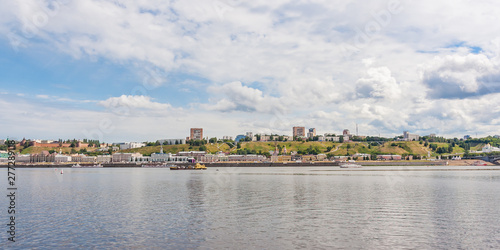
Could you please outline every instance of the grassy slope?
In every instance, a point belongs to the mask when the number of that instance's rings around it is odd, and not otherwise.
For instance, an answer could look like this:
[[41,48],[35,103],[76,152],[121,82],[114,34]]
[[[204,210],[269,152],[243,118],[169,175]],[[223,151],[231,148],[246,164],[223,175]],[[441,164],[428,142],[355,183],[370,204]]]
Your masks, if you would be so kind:
[[[279,145],[282,147],[286,146],[287,152],[305,150],[310,147],[317,148],[323,153],[329,153],[340,156],[350,154],[360,153],[375,154],[414,154],[426,156],[429,149],[418,142],[386,142],[382,145],[376,146],[370,146],[365,142],[352,142],[344,143],[322,142],[299,142],[291,141],[289,142],[241,142],[241,148],[254,150],[257,152],[261,151],[263,152],[274,151],[276,146]],[[166,153],[176,153],[180,151],[197,151],[201,148],[197,146],[190,147],[187,143],[182,145],[164,145],[162,150]],[[219,151],[228,152],[236,152],[236,147],[230,148],[226,143],[214,144],[209,143],[205,145],[208,153],[215,153]],[[160,152],[160,146],[150,146],[134,149],[123,150],[119,152],[138,152],[144,155],[149,155]],[[59,151],[59,148],[54,148],[30,147],[21,151],[24,153],[39,153],[45,150],[54,150]],[[453,153],[464,153],[463,149],[458,146],[454,148]],[[447,143],[434,143],[441,147],[448,147]],[[69,153],[72,148],[63,148],[63,153]],[[332,147],[331,151],[327,152],[327,147]],[[476,148],[480,149],[482,145],[478,145]],[[77,152],[81,148],[75,148]],[[393,143],[397,146],[392,146]],[[433,156],[437,155],[432,153]]]

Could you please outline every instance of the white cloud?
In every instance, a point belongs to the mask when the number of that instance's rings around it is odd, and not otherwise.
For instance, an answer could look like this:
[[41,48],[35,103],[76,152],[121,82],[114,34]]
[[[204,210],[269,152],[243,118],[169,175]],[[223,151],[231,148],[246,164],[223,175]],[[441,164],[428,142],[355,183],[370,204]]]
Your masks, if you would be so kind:
[[47,95],[36,95],[37,98],[44,99],[48,99],[51,97]]
[[171,107],[171,105],[162,103],[153,102],[150,97],[146,96],[139,96],[123,95],[119,97],[111,97],[106,100],[98,102],[97,104],[107,108],[111,108],[115,109],[120,107],[129,108],[149,109],[156,110],[163,110],[167,109]]
[[[480,4],[464,1],[400,1],[402,13],[393,13],[387,22],[362,46],[355,47],[355,40],[368,25],[379,21],[375,15],[388,10],[387,1],[273,1],[162,1],[119,2],[115,1],[60,1],[60,8],[31,34],[24,34],[25,28],[32,24],[33,17],[45,8],[38,0],[18,2],[9,1],[0,11],[0,31],[5,34],[13,33],[22,38],[23,46],[38,47],[70,55],[77,60],[97,59],[112,63],[130,65],[138,71],[144,86],[149,90],[167,85],[179,87],[180,91],[188,91],[203,101],[184,105],[188,107],[202,107],[208,118],[206,124],[220,125],[210,117],[224,118],[228,124],[248,124],[243,128],[264,130],[265,126],[287,132],[283,124],[304,123],[329,132],[362,123],[368,133],[400,133],[402,129],[420,130],[424,131],[436,129],[443,133],[451,133],[464,126],[468,129],[473,127],[477,112],[481,113],[477,126],[484,131],[491,131],[490,121],[497,117],[497,109],[487,108],[477,110],[466,105],[483,105],[474,102],[479,100],[492,105],[498,104],[487,99],[500,92],[498,63],[500,59],[500,26],[496,23],[500,8],[495,1],[484,1]],[[153,101],[149,96],[123,95],[98,102],[101,106],[111,109],[121,107],[144,111],[144,116],[151,115],[157,120],[159,111],[176,111],[163,100]],[[181,79],[177,81],[172,75],[186,75],[201,81]],[[65,96],[57,100],[68,102],[75,98]],[[178,126],[189,126],[189,119],[185,119]],[[80,101],[93,108],[92,100]],[[195,95],[206,90],[209,96]],[[37,95],[41,99],[48,99],[48,95]]]
[[496,63],[491,60],[484,55],[480,54],[467,54],[465,56],[455,54],[442,57],[435,57],[434,60],[424,66],[422,77],[423,82],[430,88],[430,97],[453,98],[457,98],[490,93],[494,91],[500,91],[498,84],[492,86],[488,86],[490,77],[497,77],[500,73]]
[[278,98],[266,95],[265,96],[261,90],[245,86],[243,86],[241,82],[232,82],[219,86],[212,86],[208,88],[208,91],[212,93],[216,96],[221,96],[221,98],[216,100],[215,104],[202,105],[207,109],[226,112],[233,111],[254,112],[265,113],[284,112],[285,109]]
[[368,78],[362,78],[357,81],[356,91],[358,96],[363,97],[381,98],[396,99],[400,99],[402,92],[399,85],[396,81],[394,77],[391,76],[391,71],[386,67],[381,67],[379,68],[371,68],[367,70]]

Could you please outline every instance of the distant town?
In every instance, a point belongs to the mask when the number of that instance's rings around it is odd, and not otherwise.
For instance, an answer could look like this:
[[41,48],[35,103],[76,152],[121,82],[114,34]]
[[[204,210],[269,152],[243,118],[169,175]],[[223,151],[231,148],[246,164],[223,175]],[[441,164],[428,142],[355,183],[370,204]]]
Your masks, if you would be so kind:
[[[313,162],[370,161],[424,161],[478,159],[491,158],[491,162],[496,162],[500,153],[500,135],[495,135],[482,138],[476,138],[466,135],[461,138],[445,138],[432,134],[423,136],[405,131],[399,136],[391,138],[353,134],[346,128],[340,134],[328,133],[322,135],[316,134],[316,128],[292,127],[292,135],[264,134],[256,134],[249,132],[235,136],[224,136],[220,138],[204,136],[203,128],[191,128],[186,138],[160,139],[154,142],[125,142],[107,143],[89,139],[56,140],[24,139],[15,142],[14,146],[8,150],[15,151],[16,163],[27,164],[62,163],[85,163],[94,164],[117,163],[186,163],[201,162],[206,163],[229,162],[263,163]],[[0,163],[8,163],[7,139],[1,139],[0,144]]]

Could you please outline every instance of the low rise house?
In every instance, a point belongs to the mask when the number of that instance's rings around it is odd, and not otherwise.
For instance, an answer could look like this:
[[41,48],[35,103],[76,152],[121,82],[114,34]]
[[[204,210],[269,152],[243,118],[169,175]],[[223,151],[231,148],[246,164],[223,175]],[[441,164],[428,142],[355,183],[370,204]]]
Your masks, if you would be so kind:
[[377,159],[380,160],[402,160],[402,156],[400,155],[377,155]]

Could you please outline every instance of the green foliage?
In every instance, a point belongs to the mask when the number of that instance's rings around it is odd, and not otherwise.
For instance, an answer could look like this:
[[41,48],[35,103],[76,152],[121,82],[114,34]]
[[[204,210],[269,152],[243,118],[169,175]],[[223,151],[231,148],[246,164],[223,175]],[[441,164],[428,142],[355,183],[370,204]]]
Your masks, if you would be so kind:
[[189,140],[187,143],[191,146],[198,146],[205,145],[207,143],[206,140]]

